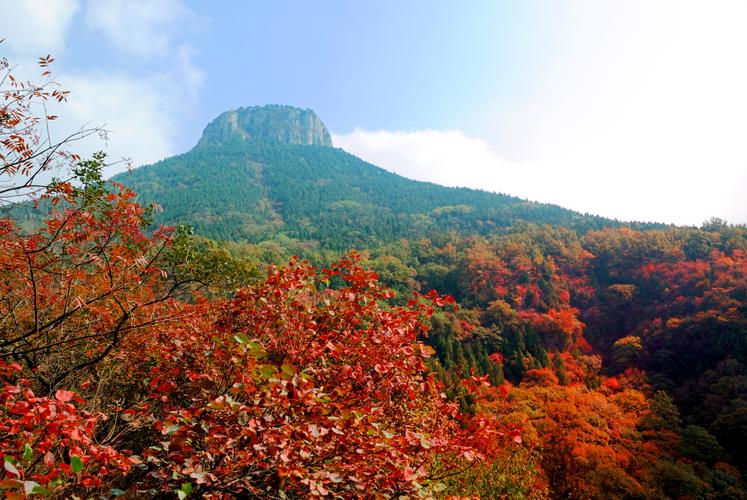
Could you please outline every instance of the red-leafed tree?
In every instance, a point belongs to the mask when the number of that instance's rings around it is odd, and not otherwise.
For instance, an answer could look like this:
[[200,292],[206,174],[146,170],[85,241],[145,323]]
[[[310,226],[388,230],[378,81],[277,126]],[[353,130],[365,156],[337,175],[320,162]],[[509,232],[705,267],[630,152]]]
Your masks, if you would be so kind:
[[140,483],[142,488],[173,489],[189,483],[189,489],[219,496],[276,494],[357,496],[374,492],[393,495],[440,487],[441,481],[487,457],[494,437],[488,421],[463,415],[456,404],[448,401],[424,364],[433,351],[418,340],[433,306],[449,301],[433,294],[424,300],[413,300],[406,308],[385,305],[393,294],[378,283],[376,274],[360,267],[355,253],[331,269],[317,272],[309,264],[293,260],[287,268],[272,269],[264,282],[240,292],[231,300],[194,306],[199,318],[152,339],[127,361],[135,373],[144,365],[151,366],[140,392],[152,394],[147,405],[130,411],[133,419],[156,419],[158,445],[141,450],[147,474]]
[[110,476],[123,475],[129,471],[131,463],[127,457],[110,446],[98,444],[95,436],[96,426],[104,415],[91,413],[80,408],[82,401],[75,393],[62,389],[56,391],[53,397],[37,396],[30,387],[31,383],[19,377],[22,371],[21,365],[0,362],[0,375],[3,385],[0,395],[0,451],[4,456],[5,479],[0,481],[0,488],[6,498],[24,498],[28,495],[64,494],[72,489],[92,490],[100,488]]

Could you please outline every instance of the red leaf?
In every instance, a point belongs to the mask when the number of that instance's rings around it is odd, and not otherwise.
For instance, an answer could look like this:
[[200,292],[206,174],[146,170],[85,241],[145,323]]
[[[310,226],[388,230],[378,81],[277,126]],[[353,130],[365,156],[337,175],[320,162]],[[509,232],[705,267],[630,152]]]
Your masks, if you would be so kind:
[[56,391],[55,396],[56,399],[62,402],[67,402],[71,400],[72,400],[75,395],[72,391],[62,390],[62,389]]

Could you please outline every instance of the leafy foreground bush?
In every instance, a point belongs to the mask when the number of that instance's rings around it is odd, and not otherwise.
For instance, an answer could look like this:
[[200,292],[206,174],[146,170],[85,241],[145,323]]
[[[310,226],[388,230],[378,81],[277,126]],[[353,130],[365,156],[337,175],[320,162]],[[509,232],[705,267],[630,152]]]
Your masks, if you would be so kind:
[[[128,359],[134,376],[139,366],[153,366],[137,391],[151,393],[145,407],[134,410],[133,421],[153,419],[159,442],[141,451],[145,484],[156,489],[171,488],[183,482],[201,490],[228,494],[249,493],[260,495],[282,491],[286,493],[348,496],[374,492],[393,495],[411,494],[422,488],[440,488],[439,480],[454,473],[457,464],[482,458],[491,431],[486,422],[462,416],[456,404],[447,401],[423,363],[432,350],[415,340],[431,306],[414,300],[407,308],[390,308],[382,305],[392,294],[378,286],[376,275],[357,266],[355,256],[318,275],[309,265],[295,261],[288,268],[271,270],[263,284],[239,292],[234,299],[223,303],[205,302],[195,306],[196,315],[172,331],[155,337],[153,347],[139,350],[140,355]],[[345,284],[334,290],[327,288],[330,280],[341,278]]]

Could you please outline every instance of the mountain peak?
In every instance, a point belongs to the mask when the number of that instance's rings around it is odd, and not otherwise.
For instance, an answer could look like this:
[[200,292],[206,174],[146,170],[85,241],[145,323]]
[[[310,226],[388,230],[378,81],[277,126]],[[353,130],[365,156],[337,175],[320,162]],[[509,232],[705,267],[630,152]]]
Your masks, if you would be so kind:
[[331,137],[327,129],[315,112],[309,109],[304,109],[283,105],[266,105],[243,107],[223,113],[207,125],[197,146],[215,145],[252,139],[267,142],[308,145],[318,145],[332,147]]

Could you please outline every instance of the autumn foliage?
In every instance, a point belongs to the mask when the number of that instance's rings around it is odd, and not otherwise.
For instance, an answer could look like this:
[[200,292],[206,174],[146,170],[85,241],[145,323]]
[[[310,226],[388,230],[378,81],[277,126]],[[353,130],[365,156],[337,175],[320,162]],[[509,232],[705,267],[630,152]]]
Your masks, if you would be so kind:
[[[36,495],[302,498],[306,497],[661,498],[742,498],[747,416],[746,232],[714,221],[712,228],[638,231],[623,227],[577,233],[569,229],[525,226],[488,238],[440,235],[441,243],[402,241],[397,256],[351,252],[317,265],[293,256],[283,267],[242,261],[211,242],[193,239],[186,228],[151,227],[152,208],[140,206],[130,189],[102,181],[103,153],[84,161],[66,148],[89,131],[56,142],[39,131],[52,116],[34,117],[34,103],[67,98],[64,91],[13,79],[6,61],[0,59],[0,70],[7,71],[0,107],[0,173],[15,181],[0,189],[5,209],[24,199],[19,209],[34,217],[0,218],[0,447],[4,466],[0,489],[9,499]],[[69,177],[41,184],[42,173],[63,166]],[[381,266],[387,286],[383,285],[370,264]],[[39,60],[46,79],[52,58]]]
[[[147,473],[142,483],[157,490],[191,482],[193,490],[228,495],[247,493],[262,495],[279,490],[304,494],[355,496],[370,492],[408,493],[437,485],[441,477],[457,472],[464,463],[484,459],[491,430],[488,422],[463,415],[456,404],[448,401],[425,365],[433,350],[417,340],[430,307],[429,301],[413,301],[406,307],[387,307],[383,304],[392,294],[379,285],[375,274],[358,266],[355,255],[318,274],[309,264],[293,260],[287,268],[271,270],[265,281],[222,303],[201,301],[192,308],[192,319],[148,341],[154,343],[127,360],[127,368],[136,371],[151,366],[137,391],[150,396],[128,413],[133,421],[152,419],[160,437],[140,455]],[[341,286],[329,288],[338,279]]]

